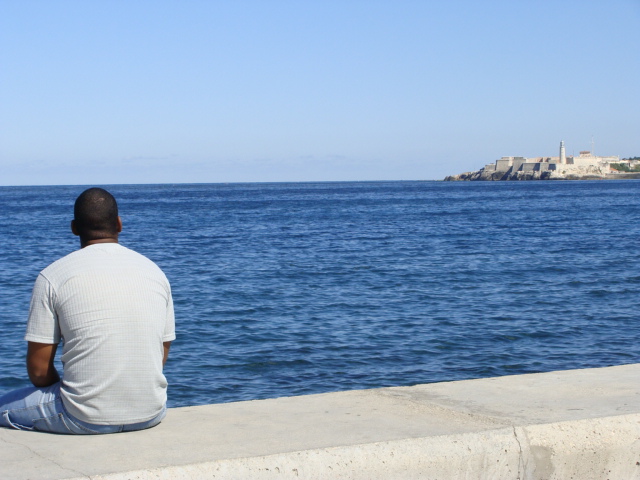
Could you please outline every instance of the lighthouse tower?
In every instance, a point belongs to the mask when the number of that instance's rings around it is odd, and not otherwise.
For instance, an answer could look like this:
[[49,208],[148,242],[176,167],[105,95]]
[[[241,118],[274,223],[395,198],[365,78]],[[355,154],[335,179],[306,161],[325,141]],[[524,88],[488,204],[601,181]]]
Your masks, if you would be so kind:
[[566,164],[566,155],[565,150],[564,141],[561,141],[560,144],[560,148],[559,163],[562,164]]

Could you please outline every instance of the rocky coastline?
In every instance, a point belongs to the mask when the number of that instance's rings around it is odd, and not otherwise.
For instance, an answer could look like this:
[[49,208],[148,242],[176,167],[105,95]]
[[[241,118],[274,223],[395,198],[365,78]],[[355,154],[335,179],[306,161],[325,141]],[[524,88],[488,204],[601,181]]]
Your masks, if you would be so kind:
[[564,141],[560,141],[559,153],[558,157],[540,157],[504,156],[476,171],[447,176],[443,181],[519,181],[542,180],[592,180],[615,179],[640,179],[640,157],[623,158],[622,162],[618,156],[597,156],[590,151],[580,151],[578,155],[566,155],[566,151]]
[[453,175],[445,177],[444,181],[521,181],[544,180],[589,180],[632,179],[640,179],[640,172],[619,172],[601,167],[592,166],[584,167],[576,167],[571,168],[554,170],[534,171],[526,171],[509,169],[505,171],[499,171],[482,168],[480,170]]

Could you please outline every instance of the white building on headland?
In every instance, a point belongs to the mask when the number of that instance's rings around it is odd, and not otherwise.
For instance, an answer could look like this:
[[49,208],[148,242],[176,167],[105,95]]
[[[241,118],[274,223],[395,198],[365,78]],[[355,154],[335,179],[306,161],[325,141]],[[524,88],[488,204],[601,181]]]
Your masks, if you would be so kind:
[[508,172],[514,174],[517,172],[540,172],[551,171],[563,174],[607,173],[611,171],[609,165],[620,161],[619,156],[595,156],[589,151],[581,151],[578,156],[566,156],[564,141],[560,141],[560,147],[559,156],[555,157],[535,157],[531,158],[507,156],[496,160],[494,164],[489,164],[484,167],[485,172]]

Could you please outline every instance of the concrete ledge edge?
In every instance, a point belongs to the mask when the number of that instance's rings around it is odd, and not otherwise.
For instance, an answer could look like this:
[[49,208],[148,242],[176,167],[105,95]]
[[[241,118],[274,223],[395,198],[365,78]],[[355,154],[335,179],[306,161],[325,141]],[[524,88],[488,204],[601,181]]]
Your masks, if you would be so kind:
[[617,416],[525,426],[506,427],[480,432],[424,437],[366,444],[297,451],[264,456],[217,460],[203,463],[164,467],[94,476],[77,477],[72,480],[182,480],[199,478],[218,479],[315,479],[338,478],[361,479],[386,478],[423,479],[463,478],[520,479],[611,478],[640,479],[640,413]]

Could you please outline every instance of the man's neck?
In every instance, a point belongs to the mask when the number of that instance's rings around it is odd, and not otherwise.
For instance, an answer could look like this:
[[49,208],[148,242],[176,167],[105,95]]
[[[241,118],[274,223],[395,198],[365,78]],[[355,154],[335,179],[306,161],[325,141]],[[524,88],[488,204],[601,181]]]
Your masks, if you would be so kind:
[[95,239],[84,241],[81,240],[81,248],[83,248],[96,244],[114,243],[118,244],[118,238],[109,237],[107,238]]

